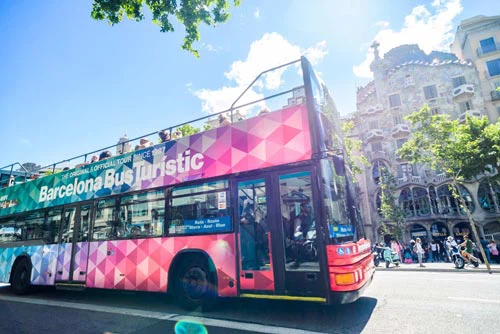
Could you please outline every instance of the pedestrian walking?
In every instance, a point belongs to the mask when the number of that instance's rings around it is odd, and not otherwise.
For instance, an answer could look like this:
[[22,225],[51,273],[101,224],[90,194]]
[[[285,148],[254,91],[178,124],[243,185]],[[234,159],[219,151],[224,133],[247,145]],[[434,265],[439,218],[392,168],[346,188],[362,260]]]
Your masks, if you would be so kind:
[[499,252],[496,244],[494,240],[490,240],[488,247],[489,251],[490,251],[493,262],[498,263],[500,263],[499,258]]
[[[491,253],[489,248],[488,247],[488,241],[483,238],[480,238],[480,240],[481,246],[482,246],[486,256],[486,258],[488,261],[488,263],[491,263],[491,256],[490,258]],[[484,263],[484,258],[483,261]]]
[[422,246],[420,238],[417,238],[415,243],[414,250],[416,253],[418,258],[419,266],[421,267],[425,267],[425,265],[423,265],[422,260],[423,255],[425,252]]

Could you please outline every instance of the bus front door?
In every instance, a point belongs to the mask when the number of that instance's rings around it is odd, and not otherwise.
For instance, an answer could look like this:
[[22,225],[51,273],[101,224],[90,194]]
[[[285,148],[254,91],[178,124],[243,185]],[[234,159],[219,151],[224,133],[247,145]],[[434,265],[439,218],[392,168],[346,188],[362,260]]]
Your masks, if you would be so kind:
[[235,219],[238,223],[239,263],[239,274],[240,290],[242,294],[255,292],[273,294],[275,290],[273,264],[271,251],[271,233],[268,227],[267,221],[267,205],[268,183],[264,178],[259,179],[252,179],[238,180],[236,185],[233,189],[237,188],[237,196],[238,210],[235,210]]
[[59,246],[57,266],[56,281],[62,281],[85,282],[87,271],[88,243],[89,231],[89,227],[91,216],[92,208],[90,203],[84,203],[79,205],[68,206],[64,208],[61,235],[59,242]]
[[317,207],[313,201],[315,194],[310,170],[299,169],[286,173],[273,173],[273,189],[280,189],[271,209],[274,214],[272,221],[277,223],[272,227],[277,228],[275,245],[281,244],[280,251],[276,251],[275,270],[277,274],[276,287],[279,292],[289,296],[295,296],[300,299],[315,301],[326,301],[325,297],[328,290],[327,275],[324,271],[327,266],[319,264],[325,262],[325,255],[322,251],[321,237],[317,237],[322,232],[317,223]]

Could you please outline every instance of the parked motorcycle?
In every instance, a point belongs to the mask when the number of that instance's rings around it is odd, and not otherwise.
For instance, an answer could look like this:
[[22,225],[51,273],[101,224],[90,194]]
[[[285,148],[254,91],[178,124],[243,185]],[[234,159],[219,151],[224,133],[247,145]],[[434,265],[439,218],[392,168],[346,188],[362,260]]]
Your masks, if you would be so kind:
[[384,249],[383,247],[375,246],[373,246],[372,252],[374,259],[374,263],[375,267],[378,267],[381,261],[383,261],[382,253]]

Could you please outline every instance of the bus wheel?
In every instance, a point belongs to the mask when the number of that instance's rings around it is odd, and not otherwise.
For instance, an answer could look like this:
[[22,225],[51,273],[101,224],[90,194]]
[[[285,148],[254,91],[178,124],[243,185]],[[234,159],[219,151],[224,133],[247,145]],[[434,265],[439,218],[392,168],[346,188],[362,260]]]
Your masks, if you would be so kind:
[[11,287],[14,293],[19,294],[24,294],[30,291],[31,272],[31,268],[29,260],[23,259],[15,266],[12,277],[11,283]]
[[189,257],[182,262],[176,276],[176,284],[174,292],[175,293],[176,301],[184,308],[188,310],[193,310],[201,306],[203,310],[208,310],[215,305],[217,292],[216,292],[214,275],[209,271],[207,261],[199,257]]

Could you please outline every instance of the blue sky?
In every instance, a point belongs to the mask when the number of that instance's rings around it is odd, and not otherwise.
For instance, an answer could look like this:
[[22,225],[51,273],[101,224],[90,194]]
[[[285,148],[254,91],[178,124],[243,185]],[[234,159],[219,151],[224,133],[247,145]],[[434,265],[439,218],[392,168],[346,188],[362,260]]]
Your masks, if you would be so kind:
[[[116,143],[119,137],[125,133],[131,138],[206,115],[210,110],[227,108],[232,100],[260,70],[297,58],[301,53],[310,56],[332,93],[342,114],[355,111],[355,88],[369,81],[367,67],[370,60],[369,44],[375,39],[380,41],[382,54],[399,43],[418,43],[425,50],[446,49],[460,20],[476,15],[499,15],[497,1],[450,0],[414,1],[323,0],[257,1],[242,0],[242,5],[232,9],[232,17],[225,25],[201,28],[201,41],[194,46],[200,49],[201,59],[179,49],[185,32],[178,24],[176,33],[160,33],[159,28],[148,20],[138,23],[127,19],[114,27],[90,18],[92,0],[56,1],[5,0],[0,3],[0,167],[16,162],[34,162],[45,165]],[[252,92],[256,97],[263,92]]]

